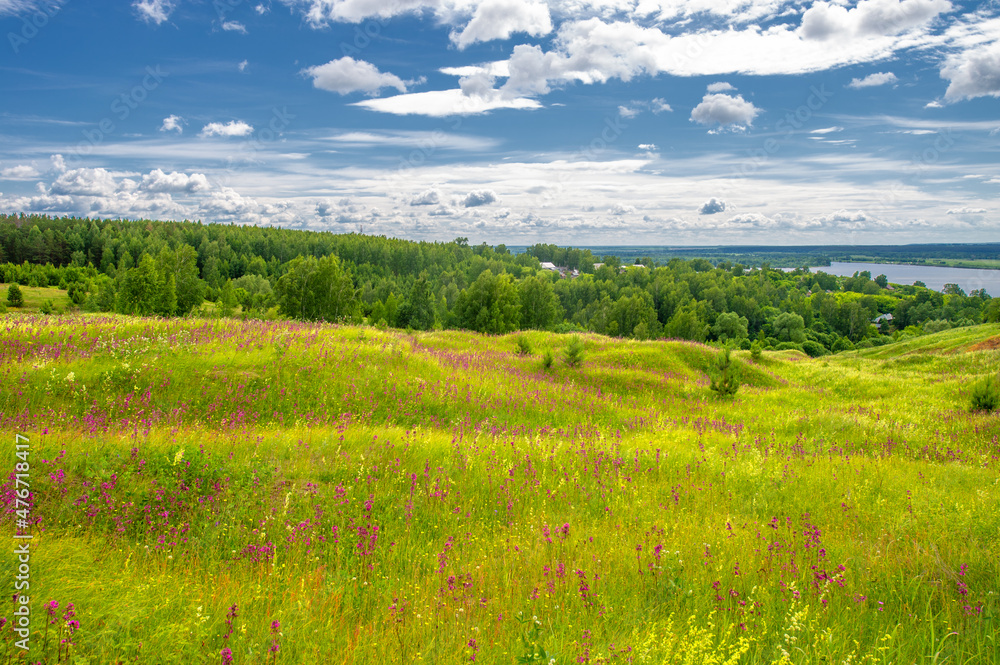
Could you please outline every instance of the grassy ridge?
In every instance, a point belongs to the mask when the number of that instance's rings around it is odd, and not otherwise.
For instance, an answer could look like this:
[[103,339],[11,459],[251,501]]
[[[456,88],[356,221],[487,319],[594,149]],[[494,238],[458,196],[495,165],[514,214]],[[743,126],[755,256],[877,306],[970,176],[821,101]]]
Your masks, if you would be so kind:
[[[711,399],[705,373],[716,351],[690,342],[630,342],[589,335],[584,366],[543,369],[539,354],[547,348],[559,355],[569,337],[526,332],[536,356],[517,356],[514,339],[455,332],[418,333],[295,323],[8,315],[0,320],[0,414],[12,448],[15,430],[31,438],[34,646],[52,662],[221,662],[258,663],[512,662],[544,647],[542,662],[819,662],[996,662],[1000,521],[1000,429],[996,417],[968,413],[968,391],[975,379],[1000,370],[1000,357],[990,344],[1000,325],[952,330],[888,347],[812,360],[795,352],[766,353],[759,365],[736,353],[746,384],[730,402]],[[0,552],[0,588],[12,588],[16,558],[6,547]],[[13,478],[4,484],[5,533],[13,534]],[[79,627],[65,647],[67,603],[73,603]],[[14,654],[9,627],[0,629],[8,654]],[[60,603],[50,625],[45,602]]]

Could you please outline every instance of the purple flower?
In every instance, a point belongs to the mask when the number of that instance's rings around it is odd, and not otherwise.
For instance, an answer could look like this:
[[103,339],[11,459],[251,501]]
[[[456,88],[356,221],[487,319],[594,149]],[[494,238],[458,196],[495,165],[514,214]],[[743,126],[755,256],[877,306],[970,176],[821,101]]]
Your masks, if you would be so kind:
[[222,660],[223,665],[230,665],[233,661],[233,655],[231,649],[225,646],[220,653]]

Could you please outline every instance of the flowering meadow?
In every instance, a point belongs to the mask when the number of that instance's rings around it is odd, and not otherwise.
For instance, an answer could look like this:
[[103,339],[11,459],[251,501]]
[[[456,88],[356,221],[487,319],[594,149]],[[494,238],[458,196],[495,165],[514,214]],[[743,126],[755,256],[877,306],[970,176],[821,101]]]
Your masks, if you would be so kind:
[[[540,332],[493,337],[453,331],[423,333],[291,322],[7,314],[0,319],[0,433],[4,438],[3,533],[9,545],[0,549],[0,656],[4,663],[695,663],[991,663],[1000,661],[1000,419],[968,410],[974,382],[1000,370],[1000,324],[955,329],[883,347],[814,359],[797,352],[733,353],[743,386],[731,400],[714,397],[706,373],[719,351],[693,342],[629,341],[585,334],[583,363],[571,367],[558,358],[572,337]],[[16,433],[30,440],[31,651],[26,654],[13,645]],[[541,358],[547,350],[558,360],[548,369]]]

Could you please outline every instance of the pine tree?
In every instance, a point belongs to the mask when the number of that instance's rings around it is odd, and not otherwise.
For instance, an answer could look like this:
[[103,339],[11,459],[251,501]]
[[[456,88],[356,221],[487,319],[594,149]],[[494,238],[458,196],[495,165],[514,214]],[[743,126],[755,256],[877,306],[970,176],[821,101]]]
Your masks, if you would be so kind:
[[710,389],[720,397],[726,397],[735,395],[740,386],[737,370],[732,361],[729,346],[725,346],[717,359],[715,367],[711,377]]
[[12,307],[17,307],[19,308],[23,306],[23,295],[19,287],[16,283],[12,283],[8,288],[7,299],[7,304]]

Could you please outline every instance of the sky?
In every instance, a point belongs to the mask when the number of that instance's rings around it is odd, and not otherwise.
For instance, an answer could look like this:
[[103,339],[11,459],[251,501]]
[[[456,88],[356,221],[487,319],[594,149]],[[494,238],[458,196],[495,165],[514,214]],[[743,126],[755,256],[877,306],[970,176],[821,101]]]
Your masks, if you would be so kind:
[[952,0],[303,0],[0,0],[0,212],[263,225],[441,241],[465,236],[473,243],[592,245],[840,244],[1000,241],[1000,0],[964,3]]

